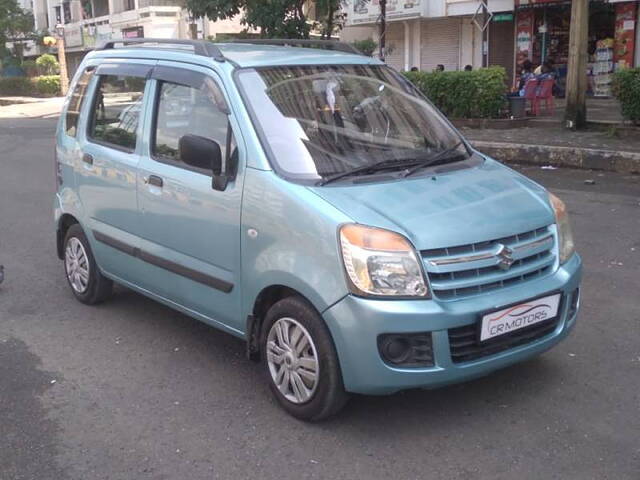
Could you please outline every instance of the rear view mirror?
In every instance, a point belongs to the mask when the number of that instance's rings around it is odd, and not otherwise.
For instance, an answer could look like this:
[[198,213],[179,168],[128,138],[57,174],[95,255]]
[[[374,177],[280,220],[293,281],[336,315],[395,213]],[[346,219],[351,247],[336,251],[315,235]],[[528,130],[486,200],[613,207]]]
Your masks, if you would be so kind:
[[179,141],[179,147],[180,159],[186,164],[198,168],[210,170],[214,176],[221,174],[222,164],[222,159],[221,150],[219,144],[213,140],[196,135],[188,134],[181,137]]

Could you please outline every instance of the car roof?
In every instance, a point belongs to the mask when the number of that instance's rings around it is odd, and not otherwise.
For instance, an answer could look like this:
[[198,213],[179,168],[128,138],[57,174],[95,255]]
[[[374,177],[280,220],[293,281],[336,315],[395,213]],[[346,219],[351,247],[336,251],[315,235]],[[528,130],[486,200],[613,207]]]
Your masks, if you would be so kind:
[[290,65],[342,64],[379,64],[379,61],[370,57],[353,53],[315,48],[309,48],[294,46],[285,46],[231,43],[216,44],[227,58],[241,67],[256,67]]
[[[228,62],[239,68],[295,65],[342,64],[383,64],[379,60],[363,55],[341,51],[316,48],[262,44],[238,43],[214,43]],[[90,58],[142,58],[147,59],[189,61],[195,63],[214,62],[213,57],[206,57],[202,55],[197,55],[192,50],[184,48],[173,48],[168,45],[158,45],[153,47],[129,45],[117,48],[97,49],[92,52]]]

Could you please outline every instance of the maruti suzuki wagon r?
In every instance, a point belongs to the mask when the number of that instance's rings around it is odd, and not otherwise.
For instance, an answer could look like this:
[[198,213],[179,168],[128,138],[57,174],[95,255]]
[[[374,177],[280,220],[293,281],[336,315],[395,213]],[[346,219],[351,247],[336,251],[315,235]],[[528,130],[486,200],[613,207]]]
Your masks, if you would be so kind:
[[566,206],[562,201],[526,177],[473,149],[442,115],[404,77],[377,60],[353,52],[344,44],[290,41],[263,41],[214,44],[210,42],[141,39],[108,42],[86,56],[75,75],[57,128],[55,219],[58,252],[73,294],[83,303],[94,304],[109,298],[114,281],[247,341],[248,357],[259,360],[276,399],[292,416],[316,421],[339,411],[351,393],[386,394],[409,388],[430,388],[467,380],[540,354],[565,338],[576,322],[582,266],[574,247]]

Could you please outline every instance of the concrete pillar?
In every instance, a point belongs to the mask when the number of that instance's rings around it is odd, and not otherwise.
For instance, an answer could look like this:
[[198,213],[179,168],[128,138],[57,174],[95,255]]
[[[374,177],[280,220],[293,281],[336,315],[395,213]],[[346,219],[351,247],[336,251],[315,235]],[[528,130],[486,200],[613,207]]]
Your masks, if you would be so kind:
[[568,129],[580,129],[586,127],[587,116],[586,105],[587,78],[586,74],[588,37],[588,0],[572,0],[570,32],[568,67],[566,87],[566,101],[565,124]]
[[413,49],[412,53],[413,55],[412,66],[416,66],[420,69],[422,69],[421,60],[421,30],[422,20],[418,19],[413,22]]
[[410,63],[412,58],[410,56],[411,52],[411,34],[410,23],[407,21],[403,21],[404,33],[404,70],[409,71],[411,67]]

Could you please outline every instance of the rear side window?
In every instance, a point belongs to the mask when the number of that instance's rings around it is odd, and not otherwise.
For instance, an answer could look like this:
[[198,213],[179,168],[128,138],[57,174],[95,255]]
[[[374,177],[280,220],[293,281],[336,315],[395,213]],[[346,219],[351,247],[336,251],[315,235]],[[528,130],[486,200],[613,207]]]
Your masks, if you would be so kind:
[[216,141],[220,146],[222,158],[226,158],[229,128],[227,115],[219,106],[222,95],[217,86],[212,82],[206,82],[199,88],[161,81],[157,100],[155,132],[152,148],[153,156],[159,160],[174,163],[184,167],[179,156],[178,145],[181,137],[186,134],[191,134],[201,136]]
[[65,130],[66,134],[72,137],[76,136],[80,112],[82,108],[88,87],[95,70],[92,68],[84,71],[81,75],[72,93],[67,110],[65,121]]
[[89,130],[89,136],[92,140],[131,152],[135,149],[137,132],[143,101],[143,95],[146,81],[143,77],[119,75],[100,75],[91,115],[91,122]]

